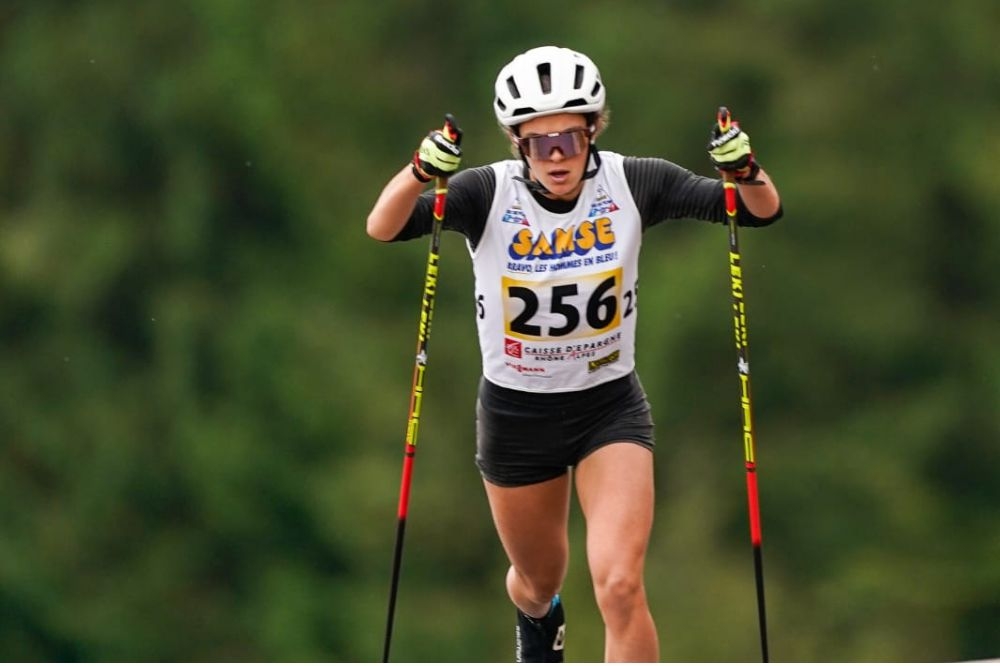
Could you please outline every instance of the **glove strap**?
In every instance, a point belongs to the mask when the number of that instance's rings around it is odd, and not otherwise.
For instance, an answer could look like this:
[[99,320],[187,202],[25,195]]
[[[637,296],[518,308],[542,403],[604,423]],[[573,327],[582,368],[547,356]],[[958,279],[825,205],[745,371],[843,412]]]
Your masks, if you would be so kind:
[[432,177],[425,172],[419,165],[419,152],[415,152],[411,165],[411,171],[415,178],[420,182],[426,184],[431,182]]
[[751,159],[746,175],[734,177],[736,183],[748,185],[760,185],[764,182],[756,179],[761,169],[760,165],[753,159]]

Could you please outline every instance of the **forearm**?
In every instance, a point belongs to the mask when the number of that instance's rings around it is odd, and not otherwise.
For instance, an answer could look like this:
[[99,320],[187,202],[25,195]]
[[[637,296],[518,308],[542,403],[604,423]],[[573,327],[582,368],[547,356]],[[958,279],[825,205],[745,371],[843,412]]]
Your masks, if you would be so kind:
[[763,182],[760,184],[744,184],[737,182],[737,187],[741,200],[748,211],[759,218],[769,218],[776,214],[780,207],[780,197],[776,188],[764,169],[760,168],[755,180]]
[[405,225],[414,209],[418,197],[426,189],[427,185],[418,181],[412,173],[411,166],[407,165],[390,180],[382,191],[367,218],[367,234],[376,240],[389,241],[396,237]]

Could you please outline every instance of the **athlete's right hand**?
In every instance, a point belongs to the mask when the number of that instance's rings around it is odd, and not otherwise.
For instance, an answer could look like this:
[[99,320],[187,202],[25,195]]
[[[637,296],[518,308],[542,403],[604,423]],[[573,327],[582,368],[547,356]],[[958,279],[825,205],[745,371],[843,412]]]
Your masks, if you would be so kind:
[[428,182],[435,176],[448,178],[458,170],[462,155],[460,146],[462,134],[453,117],[449,114],[446,119],[444,128],[431,131],[423,140],[414,155],[412,163],[414,174],[421,181]]

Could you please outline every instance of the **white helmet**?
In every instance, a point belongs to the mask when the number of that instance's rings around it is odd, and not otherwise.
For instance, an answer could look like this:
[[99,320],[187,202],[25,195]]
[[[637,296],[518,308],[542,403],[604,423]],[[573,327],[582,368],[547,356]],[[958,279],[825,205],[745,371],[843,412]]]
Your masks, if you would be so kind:
[[507,128],[536,117],[561,113],[599,113],[605,106],[605,90],[597,67],[587,56],[569,49],[553,46],[542,46],[530,50],[516,57],[500,71],[496,80],[494,108],[498,122]]

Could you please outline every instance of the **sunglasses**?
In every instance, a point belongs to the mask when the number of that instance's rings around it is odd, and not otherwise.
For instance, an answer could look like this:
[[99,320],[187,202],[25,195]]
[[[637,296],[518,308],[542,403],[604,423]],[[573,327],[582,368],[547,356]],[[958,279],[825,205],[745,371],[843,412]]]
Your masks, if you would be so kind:
[[551,159],[552,152],[557,149],[561,152],[564,158],[568,158],[577,155],[587,147],[589,138],[591,133],[589,129],[578,128],[560,132],[555,132],[542,135],[531,135],[517,139],[518,145],[527,157],[547,161]]

